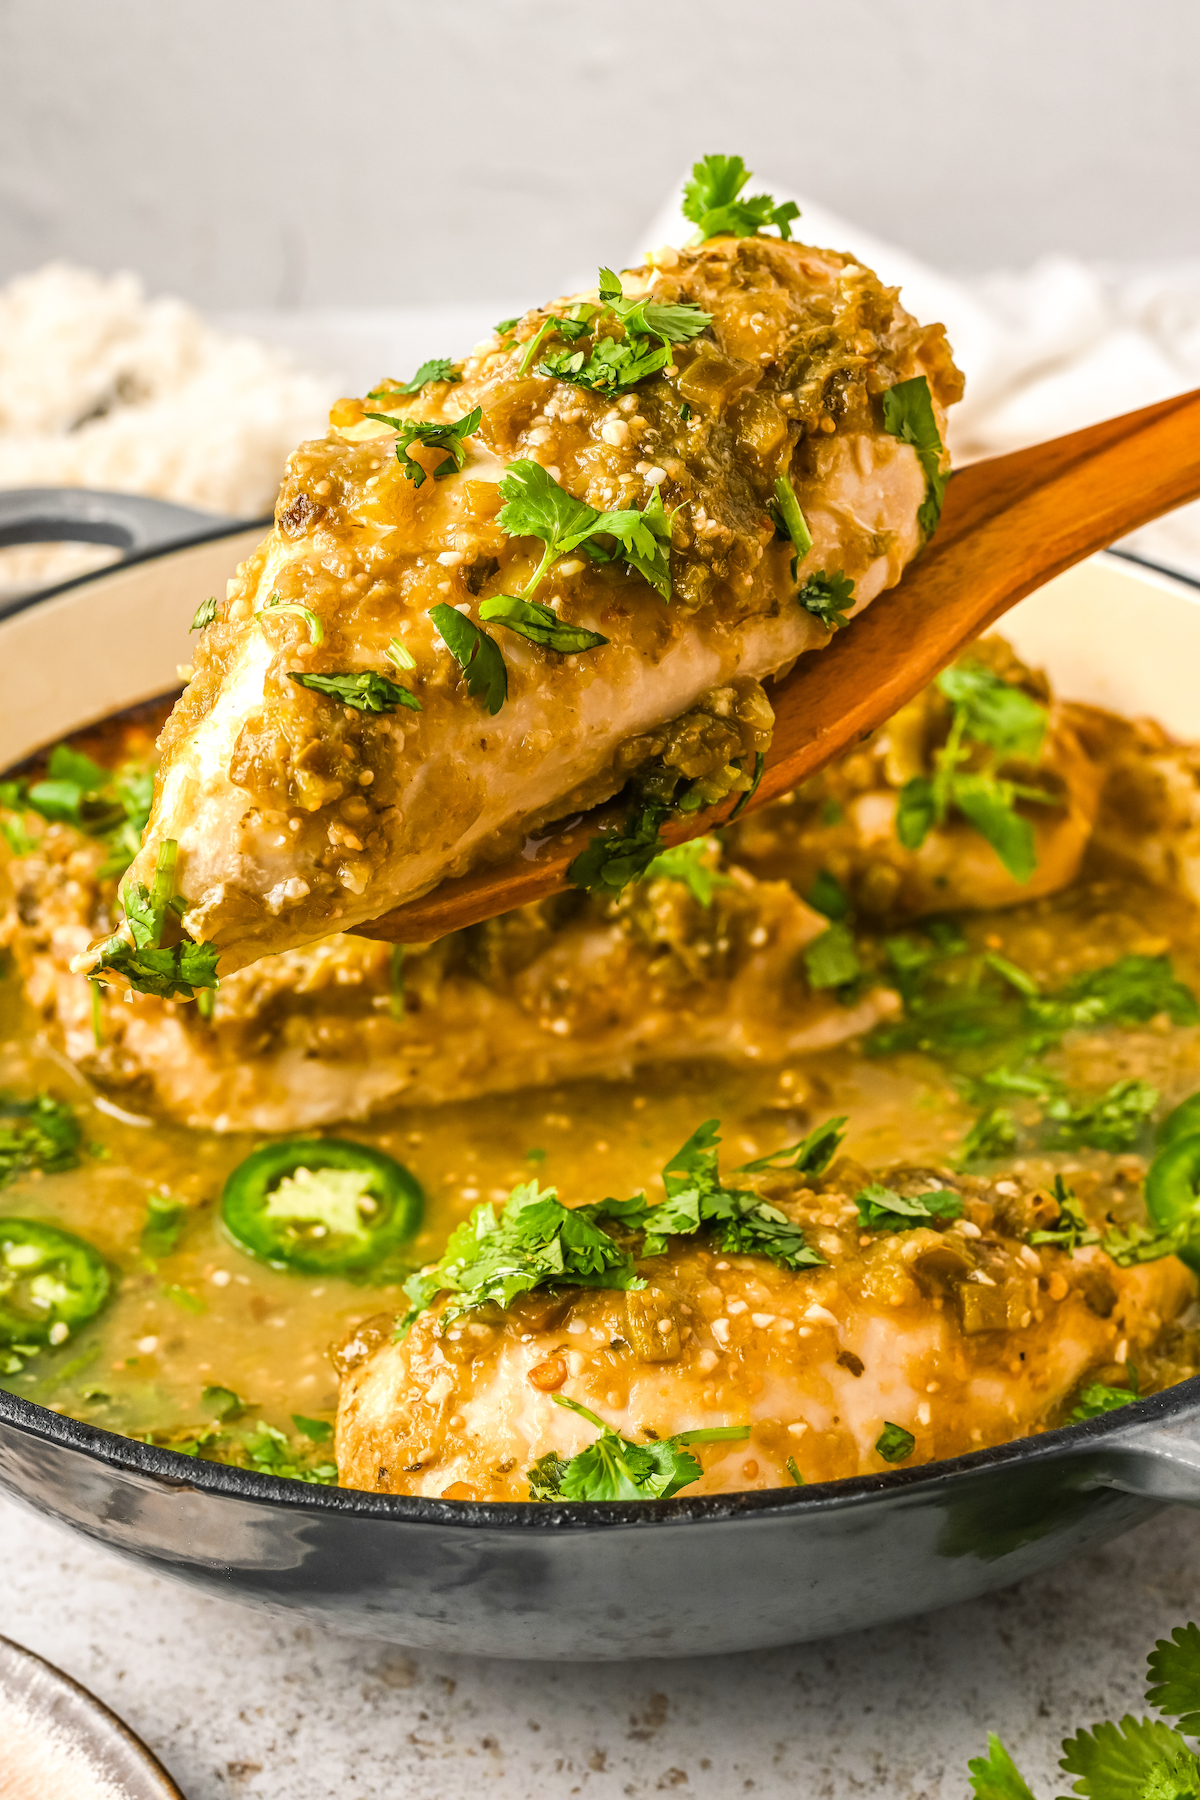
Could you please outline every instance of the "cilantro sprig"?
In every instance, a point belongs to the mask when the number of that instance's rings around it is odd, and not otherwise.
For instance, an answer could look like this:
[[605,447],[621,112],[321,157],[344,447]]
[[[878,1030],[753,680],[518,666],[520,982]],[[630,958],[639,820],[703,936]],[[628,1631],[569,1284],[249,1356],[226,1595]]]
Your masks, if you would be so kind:
[[413,444],[446,452],[444,458],[432,471],[435,479],[460,471],[464,467],[466,456],[466,439],[478,429],[482,419],[482,410],[478,406],[453,422],[411,420],[378,412],[366,412],[365,417],[390,426],[398,433],[394,453],[405,477],[419,489],[427,478],[425,468],[409,454]]
[[937,528],[951,471],[942,469],[945,449],[938,428],[928,381],[924,375],[918,375],[896,384],[885,392],[882,399],[884,429],[915,449],[926,480],[926,497],[918,511],[917,518],[923,539],[927,540]]
[[574,886],[602,898],[615,899],[630,882],[645,879],[655,860],[668,850],[661,837],[661,825],[672,813],[672,807],[652,803],[629,809],[623,831],[593,836],[586,848],[573,859],[567,870],[567,879]]
[[[566,317],[549,317],[526,347],[521,366],[527,368],[536,350],[548,336],[564,338],[568,348],[548,354],[537,367],[539,373],[615,397],[670,364],[673,344],[690,341],[711,325],[711,316],[692,303],[660,303],[650,298],[626,299],[619,275],[603,267],[599,273],[599,305],[577,304]],[[603,321],[614,319],[625,331],[622,339],[600,331]]]
[[844,1141],[847,1116],[841,1115],[829,1119],[796,1144],[789,1145],[739,1166],[738,1172],[742,1173],[789,1169],[804,1174],[818,1176],[823,1173]]
[[[1093,1800],[1200,1800],[1200,1758],[1188,1745],[1183,1734],[1195,1737],[1200,1729],[1200,1629],[1190,1624],[1175,1628],[1168,1639],[1160,1639],[1149,1657],[1146,1703],[1177,1723],[1178,1730],[1160,1720],[1127,1715],[1118,1723],[1106,1720],[1063,1740],[1060,1767],[1074,1778],[1072,1793]],[[989,1733],[987,1756],[974,1759],[967,1766],[975,1800],[1035,1800],[1032,1792],[998,1737]]]
[[554,1403],[574,1412],[599,1429],[600,1437],[588,1448],[567,1460],[549,1452],[528,1471],[532,1499],[543,1501],[615,1501],[668,1499],[702,1477],[702,1466],[687,1448],[693,1444],[721,1441],[744,1441],[750,1436],[751,1426],[699,1428],[642,1444],[625,1439],[593,1412],[573,1399],[557,1393],[552,1396]]
[[[934,777],[913,776],[900,791],[896,820],[896,835],[905,849],[920,850],[931,829],[944,823],[952,808],[962,815],[992,846],[1006,870],[1019,882],[1028,882],[1037,864],[1033,824],[1016,810],[1017,800],[1051,806],[1062,805],[1057,796],[1043,789],[1000,778],[995,768],[1014,757],[1034,763],[1040,754],[1047,721],[1047,709],[1018,688],[1009,685],[981,664],[961,664],[942,671],[935,684],[953,708],[947,741],[936,754]],[[971,754],[972,744],[988,753],[984,769],[964,770],[961,765]]]
[[541,465],[529,459],[518,459],[508,466],[498,488],[503,503],[495,522],[510,537],[534,537],[544,545],[542,558],[519,598],[530,599],[553,563],[576,548],[598,564],[621,560],[645,578],[665,602],[671,595],[669,554],[670,522],[657,487],[645,508],[602,512],[571,496]]
[[152,885],[126,881],[121,895],[133,944],[116,933],[101,946],[89,979],[108,973],[124,977],[135,991],[167,999],[193,999],[198,989],[216,989],[219,985],[216,970],[220,949],[212,942],[197,943],[185,934],[169,948],[161,943],[169,921],[186,911],[187,901],[172,889],[178,846],[176,840],[166,839],[160,844]]
[[414,711],[422,711],[421,702],[406,688],[374,670],[324,673],[289,671],[289,679],[302,686],[357,710],[376,714],[391,713],[402,707]]
[[790,479],[786,474],[781,474],[774,481],[774,500],[768,508],[778,536],[790,540],[794,551],[791,561],[791,572],[793,580],[797,579],[798,564],[813,546],[813,540]]
[[706,860],[715,841],[702,837],[660,851],[652,858],[641,877],[643,881],[666,879],[682,882],[696,902],[707,910],[711,907],[715,890],[720,887],[733,888],[737,885],[731,878],[710,867]]
[[434,383],[456,384],[462,381],[462,375],[456,371],[453,358],[433,358],[423,363],[408,382],[387,382],[378,389],[370,392],[367,398],[387,402],[402,397],[410,397],[422,391],[425,386]]
[[717,235],[754,236],[773,226],[783,239],[791,239],[791,222],[800,216],[800,208],[793,202],[777,203],[772,196],[764,194],[742,197],[742,191],[753,176],[740,156],[709,154],[693,164],[692,177],[685,185],[682,206],[683,216],[698,227],[690,243],[697,245]]
[[1052,1147],[1066,1149],[1084,1146],[1115,1152],[1134,1149],[1160,1099],[1159,1091],[1146,1081],[1138,1078],[1126,1078],[1117,1082],[1099,1097],[1072,1100],[1069,1096],[1055,1096],[1044,1105],[1044,1115],[1053,1125],[1049,1140]]
[[818,619],[829,630],[841,629],[849,624],[848,612],[854,602],[854,583],[840,570],[831,572],[821,571],[809,576],[799,590],[797,598],[800,605]]
[[582,653],[604,645],[610,641],[600,634],[562,619],[548,606],[517,596],[499,594],[482,601],[479,618],[490,623],[494,622],[540,647],[565,655]]
[[949,1190],[931,1190],[908,1198],[882,1184],[876,1182],[870,1184],[854,1197],[860,1229],[879,1234],[890,1234],[929,1224],[932,1219],[952,1220],[961,1217],[963,1210],[962,1197]]

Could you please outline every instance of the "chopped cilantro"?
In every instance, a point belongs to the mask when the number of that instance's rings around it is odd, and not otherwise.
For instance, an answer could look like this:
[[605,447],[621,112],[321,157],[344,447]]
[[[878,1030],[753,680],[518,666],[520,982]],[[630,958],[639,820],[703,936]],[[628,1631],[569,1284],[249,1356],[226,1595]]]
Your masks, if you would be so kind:
[[445,451],[445,458],[433,470],[435,479],[460,471],[465,464],[466,452],[465,439],[474,433],[481,423],[482,410],[477,407],[454,422],[417,421],[374,412],[366,412],[366,417],[390,426],[398,433],[394,453],[403,473],[419,490],[426,478],[426,472],[422,465],[408,453],[415,442],[422,447]]
[[844,1140],[847,1117],[843,1115],[828,1119],[799,1143],[787,1146],[740,1166],[738,1172],[755,1172],[770,1169],[791,1169],[805,1174],[818,1175],[823,1173]]
[[304,687],[333,699],[356,710],[378,714],[391,713],[401,707],[415,711],[423,710],[421,704],[409,690],[375,671],[324,673],[288,671],[289,679]]
[[[671,588],[669,557],[670,522],[657,487],[645,509],[602,512],[574,498],[537,462],[520,458],[509,465],[498,487],[503,504],[495,522],[510,536],[533,536],[546,546],[541,561],[520,597],[526,600],[534,593],[547,570],[558,558],[578,548],[596,562],[621,560],[643,576],[665,602],[670,600]],[[615,537],[618,548],[608,549],[597,540]]]
[[47,1173],[58,1173],[78,1166],[82,1134],[74,1109],[44,1092],[26,1102],[0,1092],[0,1187],[27,1171],[37,1170]]
[[1160,1259],[1168,1255],[1179,1255],[1188,1246],[1190,1235],[1189,1223],[1185,1220],[1169,1232],[1159,1233],[1148,1227],[1132,1222],[1124,1226],[1110,1226],[1100,1240],[1100,1248],[1120,1267],[1131,1267]]
[[200,630],[211,624],[216,618],[219,604],[216,597],[209,597],[198,605],[191,622],[190,631]]
[[93,977],[107,971],[124,977],[132,989],[158,997],[193,999],[197,988],[217,988],[218,947],[212,942],[197,943],[185,934],[174,946],[162,947],[162,939],[169,917],[182,915],[188,903],[172,891],[178,843],[168,838],[160,844],[152,888],[138,882],[123,884],[122,899],[133,944],[116,934],[103,943],[92,972]]
[[547,1284],[627,1289],[643,1287],[631,1258],[591,1217],[592,1209],[568,1209],[559,1202],[555,1188],[540,1190],[536,1180],[515,1187],[499,1216],[490,1204],[478,1205],[467,1220],[456,1228],[436,1265],[409,1278],[404,1289],[412,1305],[397,1329],[400,1336],[443,1290],[455,1296],[443,1315],[443,1327],[472,1308],[491,1303],[506,1308],[521,1294]]
[[1017,1769],[1001,1741],[993,1732],[988,1735],[988,1757],[969,1760],[968,1767],[970,1786],[977,1800],[1034,1800],[1034,1796]]
[[827,629],[834,630],[848,626],[848,610],[854,601],[854,583],[839,569],[831,573],[823,571],[809,576],[796,595],[800,605],[820,620]]
[[242,1444],[243,1466],[248,1466],[261,1473],[318,1485],[337,1485],[339,1472],[334,1462],[313,1463],[305,1460],[306,1450],[287,1440],[286,1434],[263,1422],[254,1434]]
[[950,472],[942,469],[944,448],[937,425],[928,380],[923,374],[896,384],[884,392],[882,404],[885,430],[915,449],[926,479],[926,497],[918,511],[918,524],[926,541],[932,535],[939,522]]
[[[577,317],[549,318],[526,351],[524,369],[544,336],[556,335],[579,347],[551,353],[539,364],[539,373],[616,397],[671,362],[670,345],[697,337],[711,322],[711,316],[691,303],[664,304],[648,298],[626,300],[620,279],[611,269],[599,270],[599,306],[572,308]],[[613,317],[624,327],[625,339],[599,334],[598,319]]]
[[714,890],[718,887],[737,887],[731,878],[708,866],[706,860],[716,840],[702,837],[660,851],[653,858],[640,878],[644,881],[667,879],[678,881],[685,885],[694,899],[705,909],[711,907]]
[[483,601],[479,610],[481,620],[497,623],[540,647],[552,650],[564,655],[582,653],[602,646],[609,642],[608,638],[581,626],[575,626],[562,619],[550,607],[515,596],[498,594]]
[[152,1266],[174,1250],[186,1221],[188,1209],[185,1203],[165,1193],[148,1196],[146,1214],[139,1240],[139,1248],[144,1259]]
[[687,342],[701,334],[712,322],[711,316],[693,303],[660,303],[646,297],[637,300],[625,298],[620,277],[609,269],[601,268],[599,275],[599,295],[602,306],[617,317],[629,331],[638,336],[653,336],[670,343]]
[[1003,1107],[994,1107],[981,1114],[966,1135],[955,1160],[961,1167],[974,1162],[999,1158],[1015,1150],[1018,1140],[1015,1120],[1010,1110]]
[[572,885],[602,897],[616,898],[631,881],[643,879],[654,860],[666,850],[660,834],[660,825],[670,814],[671,808],[650,804],[631,809],[627,815],[623,832],[594,836],[569,865],[566,878]]
[[882,1458],[889,1463],[897,1463],[905,1461],[914,1452],[916,1440],[913,1435],[902,1427],[890,1421],[885,1421],[883,1430],[876,1441],[875,1448]]
[[503,337],[513,330],[519,322],[521,315],[517,315],[500,321],[493,328],[496,334]]
[[750,1435],[750,1426],[700,1428],[640,1445],[621,1437],[599,1417],[578,1402],[556,1392],[553,1402],[574,1412],[598,1428],[601,1434],[594,1444],[568,1460],[551,1453],[540,1459],[528,1473],[533,1500],[612,1501],[667,1499],[700,1478],[703,1472],[700,1462],[688,1452],[689,1444],[718,1441],[745,1441]]
[[785,1466],[793,1482],[797,1487],[805,1485],[804,1479],[793,1456],[789,1456],[786,1460]]
[[313,610],[299,603],[283,602],[276,591],[258,610],[255,616],[261,630],[263,614],[269,612],[302,617],[308,626],[310,642],[316,646],[324,642],[324,629],[322,620]]
[[840,921],[847,918],[851,910],[849,898],[836,878],[828,870],[820,870],[806,898],[808,905],[832,921]]
[[468,617],[445,603],[440,603],[428,611],[436,629],[465,676],[468,696],[482,697],[489,713],[493,715],[499,712],[507,696],[507,670],[498,644]]
[[1057,1032],[1099,1025],[1107,1022],[1144,1023],[1163,1013],[1177,1026],[1200,1023],[1200,1007],[1190,989],[1175,978],[1169,956],[1126,955],[1107,967],[1073,977],[1058,994],[1031,1002],[1033,1019]]
[[878,1182],[870,1184],[856,1195],[854,1200],[861,1230],[879,1233],[895,1233],[927,1224],[932,1219],[956,1219],[962,1216],[963,1204],[959,1195],[947,1190],[933,1190],[910,1197],[904,1197]]
[[[17,813],[33,812],[51,823],[64,823],[105,842],[109,853],[97,873],[102,879],[123,873],[137,851],[153,800],[154,771],[132,762],[114,771],[103,769],[84,754],[63,743],[50,752],[45,777],[33,783],[14,781],[0,783],[0,805]],[[30,855],[38,845],[20,819],[0,821],[0,828],[14,855]]]
[[776,203],[770,195],[740,197],[751,176],[740,156],[709,154],[694,164],[691,179],[685,184],[682,205],[683,216],[696,225],[697,229],[691,242],[696,245],[718,235],[754,236],[771,227],[776,228],[784,239],[791,238],[791,222],[801,215],[795,202]]
[[836,921],[804,950],[803,959],[810,987],[817,991],[845,987],[857,980],[863,971],[851,928],[843,921]]
[[[760,1200],[753,1192],[727,1188],[721,1180],[718,1167],[719,1121],[712,1119],[701,1125],[664,1167],[662,1173],[667,1199],[647,1212],[645,1255],[660,1254],[668,1234],[687,1233],[703,1228],[713,1230],[719,1249],[728,1254],[760,1254],[792,1270],[824,1264],[825,1258],[807,1244],[804,1233],[778,1209]],[[797,1148],[803,1153],[810,1141]]]
[[380,388],[369,393],[367,398],[389,402],[403,396],[412,396],[418,393],[428,384],[441,382],[449,384],[460,383],[463,377],[456,371],[453,358],[436,358],[425,361],[418,369],[410,381],[403,383],[388,381]]
[[397,637],[393,637],[389,642],[386,651],[388,657],[398,669],[404,672],[410,672],[416,669],[416,662],[413,656]]
[[1032,1247],[1048,1245],[1071,1252],[1079,1246],[1098,1242],[1100,1235],[1090,1224],[1073,1191],[1067,1187],[1061,1174],[1056,1174],[1054,1184],[1054,1197],[1059,1210],[1057,1219],[1051,1228],[1031,1231],[1025,1240]]
[[327,1442],[334,1436],[334,1426],[329,1422],[315,1419],[299,1414],[292,1414],[291,1419],[298,1432],[318,1444]]
[[1068,1416],[1067,1423],[1075,1423],[1102,1415],[1132,1403],[1140,1397],[1137,1372],[1131,1364],[1126,1364],[1128,1385],[1122,1388],[1098,1382],[1088,1383],[1081,1389],[1079,1401]]
[[813,541],[789,477],[781,474],[774,482],[775,499],[769,508],[777,536],[790,540],[793,546],[794,554],[791,560],[791,572],[793,580],[797,579],[798,565],[812,547]]
[[1066,1097],[1053,1097],[1044,1108],[1045,1117],[1055,1124],[1049,1140],[1055,1148],[1076,1148],[1082,1146],[1111,1151],[1131,1150],[1137,1145],[1160,1098],[1159,1091],[1143,1079],[1128,1078],[1117,1082],[1098,1098],[1073,1101]]
[[225,1386],[215,1384],[204,1387],[201,1396],[201,1407],[221,1422],[232,1421],[248,1410],[247,1405],[235,1391]]

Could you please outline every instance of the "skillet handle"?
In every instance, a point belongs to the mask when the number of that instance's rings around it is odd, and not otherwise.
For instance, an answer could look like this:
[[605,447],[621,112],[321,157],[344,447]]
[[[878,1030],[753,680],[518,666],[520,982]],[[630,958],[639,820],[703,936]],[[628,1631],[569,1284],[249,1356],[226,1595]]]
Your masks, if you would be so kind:
[[69,541],[114,545],[123,551],[122,561],[166,546],[201,539],[236,527],[241,521],[139,495],[78,488],[45,487],[0,490],[0,547],[26,543]]
[[1152,1420],[1119,1433],[1103,1450],[1103,1484],[1163,1503],[1176,1503],[1200,1509],[1200,1397],[1186,1408],[1160,1420]]

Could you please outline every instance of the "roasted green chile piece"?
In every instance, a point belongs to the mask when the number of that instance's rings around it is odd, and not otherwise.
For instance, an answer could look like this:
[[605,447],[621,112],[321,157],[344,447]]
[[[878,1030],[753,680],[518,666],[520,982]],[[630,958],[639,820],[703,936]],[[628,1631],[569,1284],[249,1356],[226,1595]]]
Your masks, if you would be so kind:
[[1189,1227],[1189,1239],[1177,1253],[1185,1263],[1200,1273],[1200,1130],[1174,1137],[1157,1154],[1147,1175],[1145,1193],[1147,1208],[1154,1223],[1164,1232],[1170,1232],[1185,1224]]
[[18,1217],[1,1217],[0,1222],[0,1344],[15,1346],[42,1346],[63,1343],[71,1333],[101,1310],[109,1295],[112,1280],[105,1260],[91,1244],[50,1224]]
[[349,1140],[296,1138],[268,1144],[251,1154],[229,1175],[222,1194],[222,1217],[226,1229],[241,1250],[279,1270],[316,1275],[359,1275],[373,1269],[415,1233],[421,1221],[425,1196],[414,1175],[384,1152]]

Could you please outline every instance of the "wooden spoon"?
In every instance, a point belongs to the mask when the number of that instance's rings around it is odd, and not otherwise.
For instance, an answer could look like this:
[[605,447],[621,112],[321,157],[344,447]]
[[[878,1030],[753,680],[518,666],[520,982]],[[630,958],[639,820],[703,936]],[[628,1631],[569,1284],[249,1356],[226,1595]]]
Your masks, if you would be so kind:
[[[823,651],[806,654],[770,691],[777,722],[762,779],[747,809],[761,805],[800,783],[893,715],[1007,609],[1063,570],[1172,508],[1200,497],[1200,396],[1198,390],[1025,450],[970,465],[953,476],[937,536],[897,586],[879,598]],[[422,942],[567,889],[567,866],[598,831],[624,821],[626,805],[612,803],[526,847],[524,854],[439,885],[426,896],[356,928],[360,935],[398,943]],[[663,841],[673,845],[711,830],[729,817],[727,803],[663,825]],[[1130,652],[1136,649],[1137,620],[1130,614]]]

